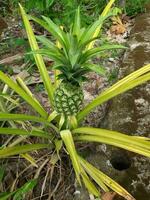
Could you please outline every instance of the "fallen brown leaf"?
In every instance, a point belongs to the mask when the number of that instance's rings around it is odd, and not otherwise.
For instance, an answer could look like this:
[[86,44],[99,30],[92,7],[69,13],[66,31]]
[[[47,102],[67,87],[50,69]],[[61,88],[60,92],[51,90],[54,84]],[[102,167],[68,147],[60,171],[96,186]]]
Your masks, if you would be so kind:
[[102,195],[102,200],[113,200],[116,194],[115,192],[107,192]]
[[121,24],[116,24],[118,25],[114,25],[110,28],[110,32],[117,35],[122,34],[126,31],[126,30],[125,26]]

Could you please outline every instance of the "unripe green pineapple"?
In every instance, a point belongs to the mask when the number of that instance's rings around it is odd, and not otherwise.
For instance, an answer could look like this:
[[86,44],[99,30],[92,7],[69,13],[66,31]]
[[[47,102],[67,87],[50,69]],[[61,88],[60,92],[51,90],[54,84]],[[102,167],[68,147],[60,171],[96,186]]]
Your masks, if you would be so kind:
[[71,84],[72,83],[62,82],[59,86],[55,91],[54,98],[55,110],[59,113],[64,114],[66,116],[70,116],[75,115],[81,110],[84,96],[83,97],[83,92],[80,86]]

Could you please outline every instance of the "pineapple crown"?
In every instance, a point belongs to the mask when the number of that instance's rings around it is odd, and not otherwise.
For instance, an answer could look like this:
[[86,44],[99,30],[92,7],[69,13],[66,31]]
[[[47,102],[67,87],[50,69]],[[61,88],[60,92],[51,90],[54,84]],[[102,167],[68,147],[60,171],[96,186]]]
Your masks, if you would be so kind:
[[53,42],[49,39],[44,36],[37,36],[37,39],[43,44],[43,48],[32,53],[38,53],[47,56],[54,61],[53,69],[57,69],[62,73],[57,76],[64,81],[68,81],[74,84],[80,84],[81,82],[86,80],[85,74],[90,71],[95,71],[96,73],[104,75],[105,73],[104,68],[91,62],[91,58],[104,51],[109,50],[121,48],[125,48],[124,46],[120,45],[105,44],[99,47],[94,47],[90,44],[95,41],[99,37],[95,37],[95,31],[100,29],[104,22],[108,17],[116,15],[119,11],[115,8],[110,11],[106,16],[100,16],[94,23],[87,27],[81,27],[80,12],[79,7],[76,12],[73,24],[72,24],[69,32],[65,32],[62,28],[57,25],[48,17],[42,16],[43,19],[39,19],[30,15],[30,19],[31,19],[38,23],[42,26],[53,35],[57,42]]

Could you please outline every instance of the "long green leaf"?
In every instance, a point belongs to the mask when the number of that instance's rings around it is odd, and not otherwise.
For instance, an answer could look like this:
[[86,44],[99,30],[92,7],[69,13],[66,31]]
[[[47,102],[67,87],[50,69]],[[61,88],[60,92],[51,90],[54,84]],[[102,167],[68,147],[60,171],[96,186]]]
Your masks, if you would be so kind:
[[[100,14],[100,18],[103,17],[104,17],[109,13],[112,6],[115,1],[116,0],[110,0],[104,9],[101,15]],[[98,36],[101,30],[102,24],[101,24],[97,27],[96,27],[94,32],[92,36],[93,38]],[[91,42],[88,46],[87,50],[88,49],[90,49],[94,46],[94,42]]]
[[[49,75],[43,60],[42,56],[38,54],[34,55],[35,60],[41,76],[46,90],[48,94],[49,99],[52,106],[53,106],[53,89],[54,89],[51,82]],[[22,6],[19,3],[21,13],[24,23],[27,33],[27,34],[32,51],[35,51],[39,49],[37,44],[36,39],[33,32],[32,28],[30,24],[27,16]]]
[[91,69],[89,70],[97,73],[97,74],[102,75],[106,75],[106,71],[104,67],[102,66],[101,66],[94,64],[89,63],[86,63],[85,62],[84,67],[88,67],[86,68]]
[[[11,95],[0,93],[0,97],[2,97],[12,103],[12,105],[19,106],[18,99],[14,100],[15,99],[11,98]],[[0,105],[0,107],[1,107],[1,106]]]
[[94,181],[106,192],[109,191],[108,187],[106,186],[102,179],[97,176],[94,172],[93,170],[89,170],[83,165],[81,157],[78,157],[85,170]]
[[66,59],[63,57],[65,56],[60,54],[60,53],[52,51],[52,49],[41,49],[36,51],[30,52],[33,54],[39,54],[44,55],[48,57],[54,61],[58,63],[60,63],[66,65]]
[[[4,102],[4,100],[1,96],[0,99],[0,112],[8,112],[6,105]],[[13,127],[15,128],[16,126],[14,122],[13,121],[9,121],[9,124]]]
[[103,143],[111,145],[125,149],[129,151],[131,151],[145,156],[150,157],[150,150],[149,150],[145,148],[139,147],[141,146],[136,146],[136,149],[133,143],[128,140],[128,142],[125,142],[121,140],[116,140],[112,138],[98,136],[84,135],[85,136],[80,136],[76,139],[82,141],[96,142]]
[[0,150],[0,158],[7,158],[7,157],[19,154],[25,153],[27,152],[36,150],[46,148],[50,148],[52,147],[48,144],[28,144],[26,145],[17,146],[11,147],[7,147],[3,149]]
[[[9,122],[10,120],[10,122],[17,121],[30,121],[37,122],[45,124],[45,125],[50,127],[58,133],[59,132],[57,127],[51,123],[50,122],[48,118],[46,119],[41,117],[31,116],[33,115],[18,114],[4,113],[0,113],[0,121],[5,121],[5,120]],[[16,126],[11,126],[14,128],[16,128]]]
[[16,191],[12,192],[4,192],[0,194],[0,200],[6,200],[13,196],[16,192]]
[[126,47],[122,45],[105,45],[95,48],[85,51],[85,52],[82,57],[80,62],[83,63],[87,60],[88,60],[94,56],[98,54],[102,51],[108,50],[119,49],[126,49]]
[[0,80],[1,80],[11,88],[17,93],[27,102],[43,117],[45,118],[49,115],[47,113],[39,103],[37,103],[37,102],[34,98],[29,95],[16,83],[1,71],[0,72]]
[[130,139],[131,141],[129,144],[131,143],[135,145],[135,146],[139,146],[144,148],[150,150],[150,143],[149,138],[143,137],[132,136],[121,133],[120,132],[112,131],[105,129],[96,128],[88,127],[81,127],[72,131],[74,132],[72,133],[77,133],[78,131],[78,133],[91,135],[105,137],[111,138],[115,140],[121,140],[125,142],[128,142]]
[[20,135],[33,136],[45,138],[50,139],[52,139],[53,136],[47,133],[48,132],[40,131],[31,130],[33,131],[27,131],[22,129],[12,128],[0,128],[0,134],[7,135],[7,134],[10,135],[8,134],[13,135]]
[[95,36],[93,37],[95,30],[101,25],[102,25],[105,19],[106,18],[102,17],[100,18],[96,21],[90,26],[86,29],[84,31],[80,38],[79,44],[81,45],[89,40],[92,40],[90,39],[95,38]]
[[[116,182],[112,179],[99,170],[93,166],[88,162],[82,158],[80,156],[79,159],[81,163],[86,171],[91,177],[92,178],[97,182],[96,180],[98,180],[104,184],[105,184],[114,191],[125,198],[125,199],[130,200],[135,200],[135,198],[130,194],[122,187]],[[100,185],[99,182],[98,184]]]
[[43,16],[43,18],[46,22],[48,25],[49,32],[53,34],[54,37],[58,40],[62,47],[64,47],[64,51],[65,49],[67,53],[69,50],[69,42],[67,37],[65,33],[61,27],[60,27],[53,22],[50,18]]
[[99,197],[100,196],[100,192],[98,190],[92,182],[87,175],[85,171],[83,171],[85,172],[81,174],[85,187],[88,189],[89,193],[95,195],[93,196]]
[[112,6],[115,1],[116,0],[110,0],[106,6],[101,14],[101,16],[106,16],[110,10]]
[[22,200],[23,196],[24,195],[34,188],[37,183],[38,182],[34,179],[33,179],[31,180],[26,183],[20,188],[15,191],[11,192],[1,193],[0,196],[0,200],[6,200],[10,198],[11,196],[13,200]]
[[[78,10],[77,8],[76,12],[73,25],[73,30],[72,31],[73,35],[79,36],[80,34],[80,24],[81,26],[80,21],[80,9],[78,6]],[[79,39],[79,38],[78,37],[78,39]]]
[[0,111],[0,121],[9,120],[7,121],[11,120],[16,121],[16,120],[21,121],[32,121],[42,123],[47,123],[45,124],[49,123],[47,120],[41,117],[37,117],[35,116],[23,114],[18,114],[4,113],[5,112],[1,113]]
[[50,48],[50,49],[54,49],[58,51],[60,49],[58,47],[54,45],[54,43],[50,41],[51,40],[42,35],[39,36],[36,36],[37,40],[41,42],[44,46]]
[[91,110],[105,102],[114,97],[139,85],[144,83],[149,80],[150,80],[150,74],[148,73],[146,73],[150,71],[150,64],[147,65],[132,73],[127,76],[119,81],[109,88],[107,89],[103,92],[90,103],[80,112],[79,113],[77,117],[78,121],[79,121],[83,120],[85,116],[89,114],[91,111]]
[[43,16],[43,18],[44,20],[39,19],[33,16],[29,16],[29,18],[33,20],[37,23],[41,25],[43,27],[49,32],[58,40],[62,47],[68,51],[68,41],[66,40],[64,40],[64,34],[62,29],[53,22],[52,21],[52,20],[48,18]]
[[13,200],[22,200],[23,199],[25,194],[26,194],[30,191],[33,190],[33,189],[36,185],[37,184],[37,180],[35,179],[33,179],[31,180],[26,183],[20,188],[18,189],[13,198]]
[[80,177],[81,173],[81,169],[80,164],[78,160],[77,154],[74,143],[71,132],[68,130],[64,130],[60,132],[61,137],[63,141],[64,142],[68,152],[72,161],[72,164],[75,171],[78,182],[81,184]]
[[[60,49],[62,48],[56,47],[60,45],[57,45],[57,42],[56,45],[50,41],[50,39],[45,38],[47,37],[42,36],[38,36],[36,37],[45,47],[45,48],[44,47],[43,50],[46,49],[45,50],[46,53],[46,50],[48,51],[50,53],[48,54],[49,53],[44,54],[48,56],[51,58],[55,61],[58,62],[56,61],[60,61],[64,63],[66,62],[65,59],[65,55],[63,51]],[[40,50],[42,50],[41,48]],[[36,52],[38,52],[37,50]]]
[[115,146],[131,151],[145,156],[150,157],[150,141],[149,141],[142,139],[142,140],[137,138],[135,139],[134,140],[134,136],[129,136],[118,132],[106,130],[107,129],[92,128],[86,127],[82,127],[71,131],[75,134],[76,133],[80,133],[81,135],[74,136],[76,140],[85,141],[97,142],[109,144]]
[[31,98],[35,99],[33,100],[37,102],[37,105],[38,103],[41,108],[42,106],[39,101],[35,98],[33,94],[24,82],[20,77],[17,77],[16,80],[18,84],[27,94],[31,96]]

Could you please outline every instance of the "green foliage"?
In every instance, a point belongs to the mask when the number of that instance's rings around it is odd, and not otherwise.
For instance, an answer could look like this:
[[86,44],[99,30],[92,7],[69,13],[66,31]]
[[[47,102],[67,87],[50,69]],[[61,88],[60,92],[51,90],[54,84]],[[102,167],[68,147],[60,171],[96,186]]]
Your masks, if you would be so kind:
[[80,0],[82,1],[76,0],[71,0],[73,1],[67,0],[57,0],[59,1],[53,0],[37,0],[36,2],[33,0],[25,0],[24,3],[24,5],[29,12],[33,11],[33,12],[42,14],[51,18],[56,22],[61,25],[70,25],[74,18],[75,12],[78,6],[80,6],[81,11],[81,15],[83,19],[83,23],[87,24],[88,23],[89,24],[94,21],[94,18],[99,16],[100,12],[101,13],[107,2],[106,0],[100,0],[102,1],[96,0],[89,1],[85,0]]
[[[29,21],[29,17],[25,12],[22,6],[20,5],[21,14],[24,22],[27,34],[31,48],[34,53],[34,58],[40,74],[43,81],[45,90],[47,93],[52,112],[46,111],[44,107],[34,96],[22,79],[13,80],[12,78],[0,71],[0,80],[4,83],[22,98],[27,103],[30,105],[34,115],[18,114],[9,113],[4,100],[3,90],[0,99],[0,121],[9,123],[8,127],[0,127],[0,134],[6,135],[25,135],[29,137],[34,137],[43,138],[42,143],[28,144],[22,143],[19,141],[17,145],[11,146],[2,146],[0,150],[0,158],[6,158],[10,156],[24,153],[35,150],[46,148],[55,152],[57,152],[59,158],[59,152],[65,148],[71,160],[78,182],[85,185],[88,191],[95,196],[100,198],[101,195],[97,186],[99,186],[105,191],[114,190],[114,191],[128,200],[134,200],[134,198],[123,188],[113,180],[79,156],[76,144],[86,142],[91,142],[104,143],[122,148],[145,156],[150,157],[150,141],[148,138],[142,137],[131,136],[121,133],[98,128],[88,127],[81,127],[80,122],[95,108],[108,100],[145,82],[150,80],[150,64],[147,65],[134,72],[122,79],[100,94],[76,115],[66,117],[63,115],[56,112],[53,105],[54,92],[56,88],[55,85],[56,82],[52,83],[40,52],[36,39]],[[43,42],[47,41],[48,49],[46,53],[58,64],[64,62],[68,68],[68,62],[71,67],[80,64],[85,63],[102,50],[106,50],[111,47],[107,45],[98,47],[94,46],[93,42],[98,35],[101,29],[103,20],[109,13],[114,0],[110,0],[98,20],[86,29],[81,31],[80,22],[80,15],[79,10],[76,11],[76,15],[72,30],[73,34],[67,33],[60,28],[51,20],[45,17],[41,20],[33,17],[32,18],[50,32],[57,40],[57,45],[51,42],[42,38]],[[35,182],[31,182],[24,185],[21,189],[9,194],[5,194],[3,200],[15,194],[15,199],[19,198],[35,186]],[[74,49],[72,47],[80,45],[85,47],[83,53],[81,50],[77,55],[81,58],[74,61],[74,57],[69,57]],[[19,124],[30,121],[30,126],[27,130]],[[59,70],[54,68],[55,74]],[[57,85],[61,84],[57,81]],[[118,46],[114,46],[115,49]]]
[[[69,25],[73,21],[75,13],[75,11],[80,5],[81,13],[82,23],[85,24],[90,24],[95,20],[93,19],[97,18],[104,8],[107,3],[107,1],[105,0],[100,0],[102,1],[96,0],[89,1],[85,0],[80,0],[82,1],[76,0],[71,1],[69,0],[59,0],[57,1],[53,1],[55,2],[55,6],[54,7],[56,12],[49,17],[51,17],[57,22],[61,25],[64,24]],[[57,11],[60,17],[59,19],[56,14],[56,13]],[[53,8],[52,9],[53,11]]]
[[0,199],[2,200],[6,200],[11,198],[13,200],[20,200],[24,199],[26,194],[27,194],[32,190],[33,190],[37,183],[37,180],[33,179],[31,180],[30,180],[21,187],[19,188],[15,191],[9,192],[4,192],[0,194]]
[[126,2],[124,6],[124,9],[127,14],[127,15],[132,16],[134,16],[138,14],[139,13],[145,12],[145,8],[146,2],[147,4],[149,0],[126,0]]
[[54,2],[54,0],[41,0],[43,1],[39,0],[35,0],[37,1],[31,0],[25,0],[25,5],[26,9],[30,11],[31,10],[35,9],[40,11],[41,12],[45,12],[51,7]]
[[33,190],[33,189],[36,185],[37,184],[37,180],[33,179],[34,180],[31,180],[26,183],[20,188],[19,188],[13,197],[13,200],[21,200],[25,197],[25,193],[26,195],[29,191]]
[[[93,22],[95,18],[97,18],[101,12],[102,12],[108,1],[106,0],[90,0],[92,1],[86,0],[35,0],[24,0],[20,3],[22,3],[28,12],[33,12],[38,15],[43,15],[47,16],[51,18],[56,22],[61,25],[70,25],[73,19],[74,19],[75,11],[76,10],[78,6],[80,6],[82,19],[82,23],[87,24],[89,24]],[[150,0],[117,0],[115,5],[119,6],[124,9],[124,13],[125,11],[129,16],[133,16],[137,15],[137,14],[145,11],[145,5]],[[4,0],[0,0],[1,9],[0,7],[1,14],[5,16],[16,11],[18,3],[21,1],[17,0],[12,0],[8,2],[8,1]]]

